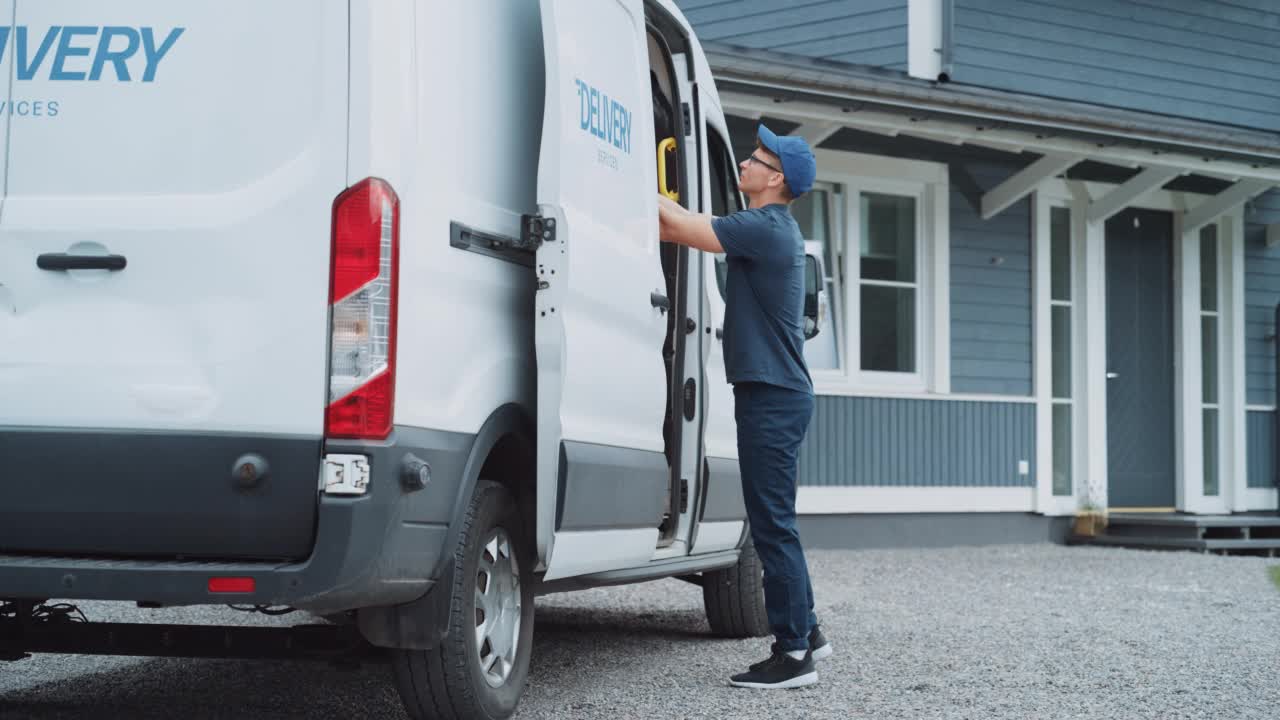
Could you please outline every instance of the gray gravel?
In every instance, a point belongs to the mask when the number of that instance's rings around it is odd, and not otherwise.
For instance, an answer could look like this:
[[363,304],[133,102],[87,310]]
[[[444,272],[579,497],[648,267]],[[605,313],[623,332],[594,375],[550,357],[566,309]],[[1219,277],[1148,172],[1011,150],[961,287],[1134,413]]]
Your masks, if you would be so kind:
[[[936,550],[810,551],[820,615],[837,654],[820,665],[821,682],[817,687],[780,693],[727,688],[725,676],[764,656],[767,642],[709,639],[698,588],[673,580],[539,598],[532,675],[517,718],[852,718],[1280,718],[1280,593],[1266,575],[1280,560],[1039,545]],[[386,666],[375,663],[347,671],[319,664],[46,656],[0,666],[1,718],[404,718]],[[226,622],[245,618],[225,609],[143,611],[124,606],[88,602],[84,607],[93,619],[171,622]]]

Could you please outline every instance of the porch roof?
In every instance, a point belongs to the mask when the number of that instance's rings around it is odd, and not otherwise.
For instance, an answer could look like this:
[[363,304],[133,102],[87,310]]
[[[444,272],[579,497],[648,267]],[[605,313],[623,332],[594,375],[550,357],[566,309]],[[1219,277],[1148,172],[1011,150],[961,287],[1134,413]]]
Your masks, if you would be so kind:
[[1099,223],[1148,193],[1183,175],[1200,175],[1232,183],[1188,210],[1182,230],[1189,233],[1249,199],[1280,184],[1280,134],[1043,97],[912,78],[899,72],[709,42],[705,48],[726,112],[739,115],[779,117],[801,125],[794,130],[815,145],[844,127],[893,136],[908,136],[957,145],[968,144],[1027,155],[1028,166],[983,196],[983,216],[991,217],[1033,191],[1038,184],[1088,160],[1141,170],[1105,195],[1092,199],[1088,220]]

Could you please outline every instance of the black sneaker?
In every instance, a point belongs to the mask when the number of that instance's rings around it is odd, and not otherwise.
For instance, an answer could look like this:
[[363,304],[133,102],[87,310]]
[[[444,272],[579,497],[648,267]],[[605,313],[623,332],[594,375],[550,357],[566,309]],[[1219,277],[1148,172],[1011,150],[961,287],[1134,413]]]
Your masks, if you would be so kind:
[[735,675],[730,678],[730,684],[735,687],[766,689],[791,689],[816,684],[818,678],[812,652],[807,652],[803,658],[798,660],[779,650],[774,644],[773,653],[769,659],[753,666],[749,672]]
[[832,655],[833,650],[830,644],[822,633],[819,625],[814,625],[808,637],[809,646],[814,660],[824,660]]
[[[814,625],[808,637],[809,647],[815,661],[826,659],[834,653],[830,644],[822,633],[819,625]],[[771,661],[772,657],[749,666],[749,670],[753,672],[758,671]],[[778,654],[780,650],[776,642],[771,647],[771,655]]]

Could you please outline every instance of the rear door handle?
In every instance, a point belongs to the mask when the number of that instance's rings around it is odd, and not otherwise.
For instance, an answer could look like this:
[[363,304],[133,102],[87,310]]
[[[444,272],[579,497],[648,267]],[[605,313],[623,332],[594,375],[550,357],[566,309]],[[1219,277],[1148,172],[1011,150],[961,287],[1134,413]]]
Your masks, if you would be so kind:
[[64,253],[46,253],[38,256],[37,261],[38,268],[51,271],[86,270],[98,270],[119,271],[124,269],[127,264],[126,258],[121,255],[89,256],[85,255],[72,255]]

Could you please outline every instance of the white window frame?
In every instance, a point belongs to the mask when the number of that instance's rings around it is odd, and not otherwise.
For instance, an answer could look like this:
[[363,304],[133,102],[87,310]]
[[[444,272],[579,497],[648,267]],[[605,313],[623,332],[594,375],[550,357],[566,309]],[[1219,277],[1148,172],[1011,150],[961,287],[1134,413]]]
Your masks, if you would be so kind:
[[[832,237],[843,246],[843,261],[841,291],[845,297],[828,299],[832,305],[839,303],[844,326],[840,351],[841,367],[837,370],[811,370],[816,392],[823,395],[933,395],[950,393],[949,181],[946,164],[839,151],[817,150],[818,180],[839,186],[845,204],[842,212],[833,213]],[[861,194],[865,192],[915,197],[917,221],[916,272],[916,371],[911,374],[861,370],[860,296],[862,284],[860,268]]]
[[[1088,207],[1060,185],[1055,186],[1045,183],[1034,194],[1032,221],[1034,387],[1037,409],[1037,456],[1036,510],[1044,515],[1072,515],[1079,509],[1082,493],[1082,477],[1087,465],[1087,405],[1081,400],[1087,396],[1088,364],[1083,341],[1086,325],[1084,310],[1087,284],[1085,215]],[[1071,310],[1070,334],[1072,398],[1065,402],[1052,396],[1052,309],[1056,306],[1069,306]],[[1051,214],[1053,208],[1066,208],[1070,215],[1070,270],[1071,296],[1069,302],[1052,299],[1051,276],[1052,237]],[[1072,407],[1071,495],[1053,494],[1053,408],[1061,403]]]
[[[824,256],[822,287],[826,294],[826,311],[821,331],[818,337],[806,342],[806,355],[811,342],[824,343],[829,342],[829,337],[823,337],[823,333],[836,335],[835,350],[837,368],[816,368],[809,365],[810,373],[842,373],[848,365],[844,337],[847,332],[847,322],[843,325],[848,307],[838,300],[843,297],[845,280],[835,262],[827,263]],[[843,189],[840,185],[818,179],[812,191],[822,191],[828,193],[825,211],[828,225],[826,243],[830,245],[843,245],[845,231],[844,224],[845,208],[840,204],[843,200]],[[813,238],[805,237],[806,244]]]
[[[1214,321],[1215,333],[1214,340],[1217,370],[1216,377],[1205,378],[1205,358],[1201,354],[1202,394],[1206,380],[1214,384],[1216,402],[1205,403],[1201,394],[1202,432],[1203,438],[1203,412],[1212,409],[1217,419],[1217,430],[1215,436],[1217,462],[1214,471],[1217,475],[1218,493],[1212,496],[1204,494],[1207,503],[1216,503],[1225,513],[1227,504],[1224,499],[1230,490],[1224,488],[1223,447],[1223,396],[1225,391],[1221,366],[1228,356],[1224,355],[1224,285],[1222,276],[1223,254],[1223,222],[1219,220],[1203,227],[1196,233],[1203,244],[1205,231],[1213,230],[1216,275],[1213,279],[1216,293],[1214,310],[1204,309],[1202,298],[1200,305],[1200,322],[1211,317]],[[1205,271],[1202,263],[1197,269],[1203,282]],[[1203,476],[1202,470],[1201,488],[1202,494],[1208,478]],[[1202,444],[1202,456],[1208,453],[1209,448]],[[1201,465],[1207,471],[1207,464]]]

